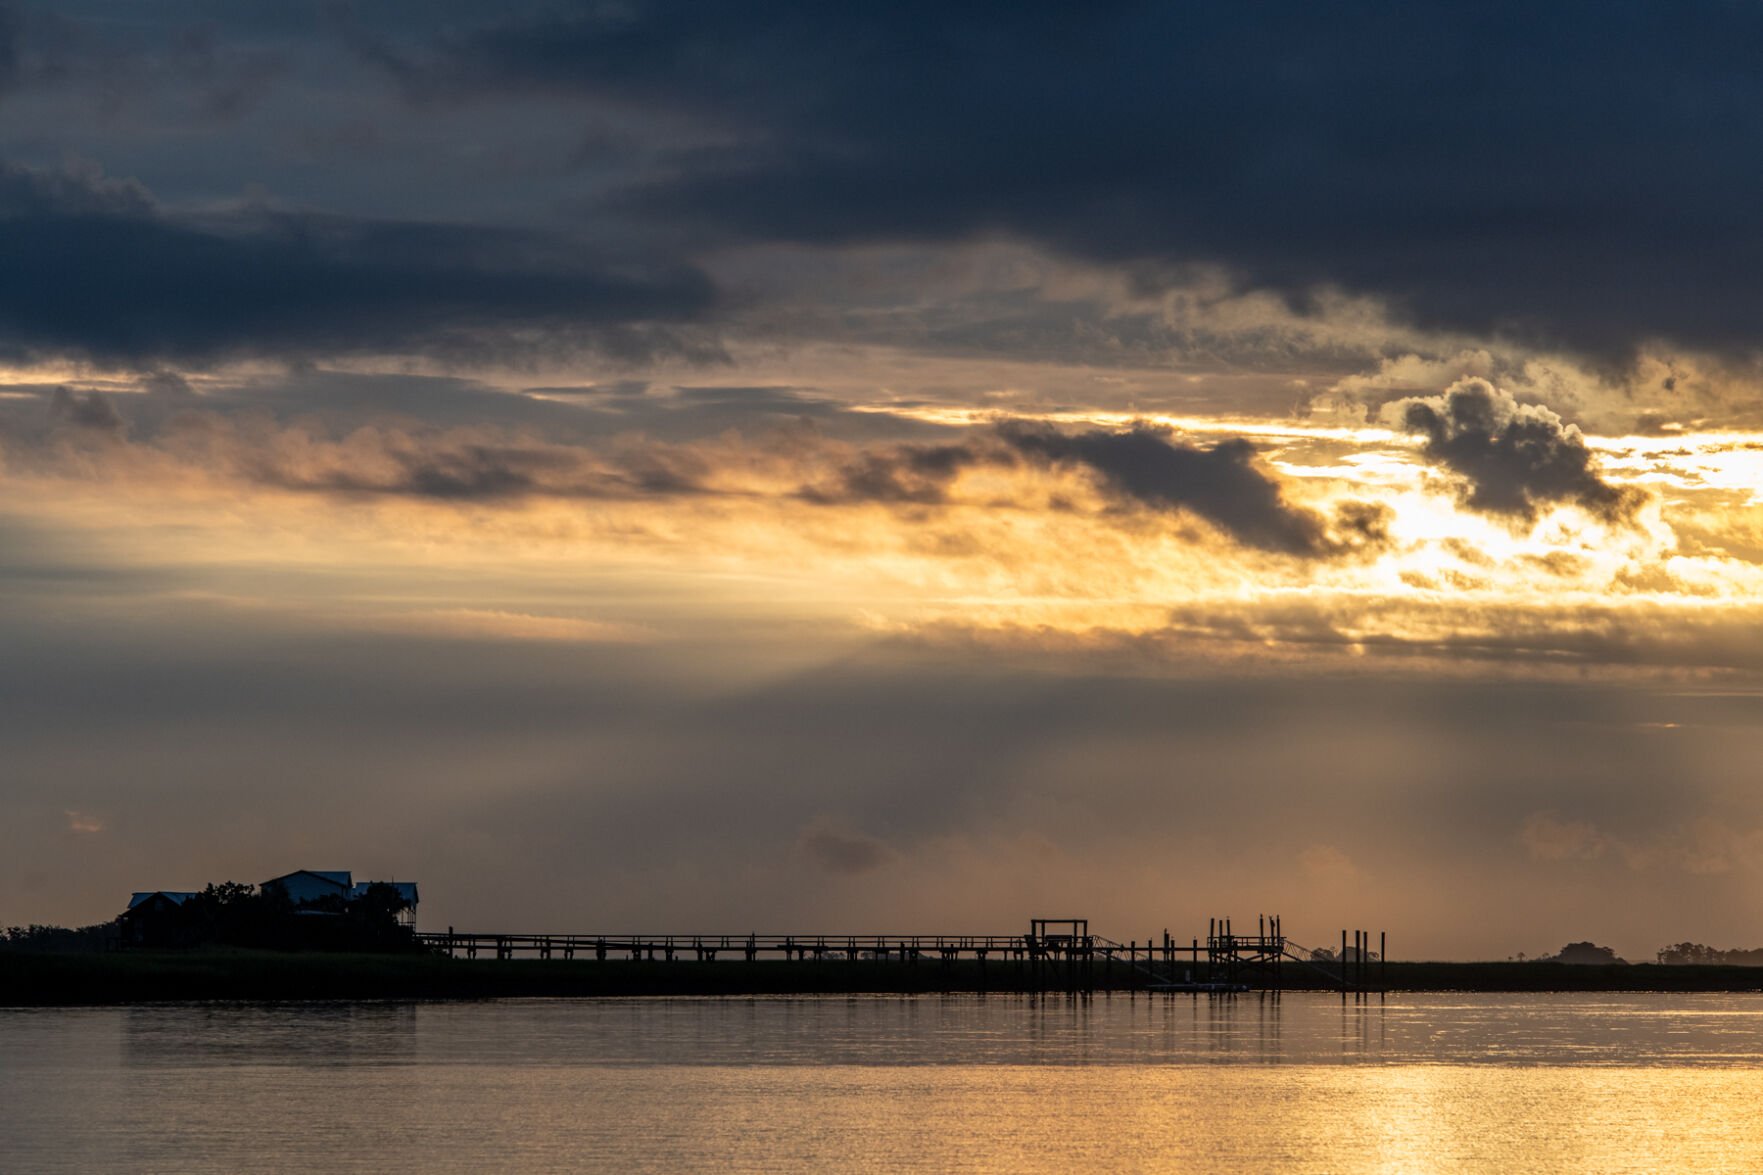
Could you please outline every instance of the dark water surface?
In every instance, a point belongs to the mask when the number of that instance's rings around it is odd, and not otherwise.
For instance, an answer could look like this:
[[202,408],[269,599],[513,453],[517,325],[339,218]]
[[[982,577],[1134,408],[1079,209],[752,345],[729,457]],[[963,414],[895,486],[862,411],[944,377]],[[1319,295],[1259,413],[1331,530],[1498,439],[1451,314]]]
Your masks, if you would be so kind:
[[504,1001],[472,1004],[176,1005],[89,1009],[0,1009],[0,1171],[770,1170],[1020,1170],[1545,1171],[1763,1170],[1763,995],[1465,995],[1173,997],[1123,994],[1090,998],[998,996]]

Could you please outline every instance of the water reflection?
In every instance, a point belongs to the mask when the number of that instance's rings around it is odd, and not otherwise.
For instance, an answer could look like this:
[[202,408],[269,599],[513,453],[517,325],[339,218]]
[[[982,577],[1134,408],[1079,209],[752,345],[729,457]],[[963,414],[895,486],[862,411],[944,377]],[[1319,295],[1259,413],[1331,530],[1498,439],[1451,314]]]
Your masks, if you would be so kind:
[[1123,1169],[1443,1170],[1763,1170],[1762,998],[1741,996],[1403,996],[1356,998],[1291,993],[1233,998],[1135,995],[536,1001],[418,1005],[201,1005],[0,1012],[0,1170],[753,1170],[1068,1170],[1088,1163]]
[[138,1006],[120,1009],[122,1059],[125,1064],[152,1067],[231,1065],[347,1066],[360,1063],[409,1063],[416,1059],[419,1009],[416,1004],[327,1002],[259,1005],[201,1004],[175,1008]]
[[477,1004],[307,1003],[272,1005],[189,1004],[77,1010],[0,1010],[0,1061],[27,1063],[40,1052],[113,1038],[121,1065],[158,1068],[224,1065],[315,1066],[532,1063],[550,1065],[957,1065],[1359,1064],[1748,1065],[1763,1062],[1763,997],[1742,995],[1390,995],[1253,994],[1230,997],[1115,993],[1098,995],[981,995],[491,1001]]
[[545,1056],[557,1063],[625,1065],[973,1065],[1340,1064],[1752,1064],[1763,1060],[1763,1000],[1747,996],[1336,996],[1291,993],[1224,997],[1117,994],[1106,995],[867,997],[507,1002],[493,1005],[438,1005],[423,1009],[423,1056],[464,1062]]

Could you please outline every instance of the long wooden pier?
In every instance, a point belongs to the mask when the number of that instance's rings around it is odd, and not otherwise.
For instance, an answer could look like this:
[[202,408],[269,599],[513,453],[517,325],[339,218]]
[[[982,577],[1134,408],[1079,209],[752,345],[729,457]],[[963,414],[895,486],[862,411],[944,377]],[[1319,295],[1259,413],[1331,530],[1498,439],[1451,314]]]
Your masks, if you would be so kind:
[[810,960],[833,958],[914,961],[928,957],[952,961],[966,956],[983,962],[988,958],[1066,957],[1081,948],[1036,947],[1028,936],[970,936],[774,934],[562,934],[466,933],[451,931],[417,933],[418,944],[458,957],[476,958],[481,953],[498,958],[614,958],[713,961],[719,958]]
[[720,960],[849,961],[952,964],[968,960],[982,968],[997,963],[1048,969],[1048,979],[1062,986],[1092,987],[1098,966],[1110,975],[1120,966],[1142,974],[1142,986],[1158,990],[1248,990],[1252,987],[1281,988],[1287,964],[1302,964],[1346,990],[1371,990],[1369,932],[1355,932],[1355,951],[1344,950],[1332,966],[1296,952],[1283,933],[1279,917],[1261,917],[1255,934],[1236,934],[1229,919],[1212,919],[1206,936],[1179,941],[1168,933],[1120,942],[1090,933],[1086,919],[1033,919],[1029,933],[1013,935],[824,934],[730,934],[532,933],[420,932],[415,935],[418,945],[454,958],[617,960],[714,963]]

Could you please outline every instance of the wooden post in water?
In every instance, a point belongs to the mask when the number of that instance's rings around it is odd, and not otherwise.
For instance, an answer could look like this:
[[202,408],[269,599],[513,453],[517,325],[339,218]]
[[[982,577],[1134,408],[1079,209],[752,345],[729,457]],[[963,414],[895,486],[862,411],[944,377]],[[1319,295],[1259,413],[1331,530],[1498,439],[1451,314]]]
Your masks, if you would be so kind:
[[1387,931],[1380,931],[1380,988],[1387,993]]

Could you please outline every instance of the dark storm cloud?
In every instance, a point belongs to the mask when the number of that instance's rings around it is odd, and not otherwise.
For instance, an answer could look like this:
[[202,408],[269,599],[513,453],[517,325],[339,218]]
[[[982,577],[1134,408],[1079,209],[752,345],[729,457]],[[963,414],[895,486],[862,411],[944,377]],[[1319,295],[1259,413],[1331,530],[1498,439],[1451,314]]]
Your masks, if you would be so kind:
[[1165,432],[1145,425],[1120,432],[1098,429],[1072,433],[1029,422],[1007,422],[975,440],[945,444],[907,444],[869,449],[843,462],[830,479],[804,487],[800,496],[819,503],[874,502],[909,505],[946,504],[961,472],[977,465],[1008,466],[1023,463],[1067,472],[1080,471],[1093,475],[1110,497],[1126,508],[1186,512],[1202,518],[1245,546],[1294,556],[1326,557],[1382,545],[1387,539],[1387,510],[1369,503],[1346,502],[1332,522],[1319,513],[1287,501],[1281,481],[1258,461],[1254,445],[1238,437],[1204,448],[1175,441]]
[[1763,175],[1763,75],[1754,68],[1763,10],[1753,5],[1305,4],[842,5],[657,3],[557,10],[451,33],[424,49],[382,38],[376,56],[421,97],[516,94],[650,111],[701,127],[672,157],[593,207],[652,219],[701,240],[752,239],[833,242],[1014,233],[1095,259],[1141,263],[1149,283],[1167,263],[1220,262],[1303,303],[1308,289],[1330,283],[1396,298],[1426,324],[1530,334],[1595,348],[1621,348],[1655,332],[1697,344],[1748,344],[1763,283],[1763,235],[1750,208]]
[[366,220],[263,210],[200,218],[167,215],[140,185],[84,171],[46,171],[0,164],[0,349],[15,355],[68,354],[121,362],[185,361],[250,354],[279,356],[416,349],[477,353],[518,350],[517,331],[636,356],[687,347],[666,329],[704,316],[714,299],[708,278],[685,266],[622,266],[597,262],[566,240],[535,233],[461,225]]
[[17,84],[20,72],[19,35],[19,21],[16,13],[10,5],[0,6],[0,94],[4,94]]
[[1289,507],[1277,482],[1254,463],[1255,447],[1239,437],[1204,449],[1177,443],[1155,430],[1142,427],[1123,432],[1093,430],[1069,436],[1049,427],[1017,425],[1004,429],[1002,435],[1018,452],[1050,464],[1085,467],[1096,473],[1106,485],[1121,495],[1152,506],[1190,509],[1251,545],[1292,553],[1314,553],[1323,542],[1323,520],[1312,512]]
[[1580,432],[1545,407],[1522,405],[1484,379],[1473,378],[1460,381],[1442,396],[1404,401],[1399,405],[1406,428],[1426,436],[1425,455],[1466,479],[1461,499],[1470,509],[1534,520],[1544,505],[1571,502],[1610,522],[1630,521],[1647,496],[1638,488],[1614,486],[1601,477]]
[[1202,517],[1244,545],[1292,555],[1319,556],[1384,541],[1384,512],[1362,503],[1351,503],[1338,520],[1346,536],[1331,535],[1326,518],[1316,512],[1287,502],[1280,481],[1257,462],[1255,446],[1240,437],[1222,441],[1208,448],[1181,444],[1156,429],[1140,427],[1122,432],[1096,430],[1069,435],[1045,426],[1011,425],[999,430],[1006,443],[1029,459],[1093,471],[1112,492],[1137,503],[1159,509],[1183,509]]

